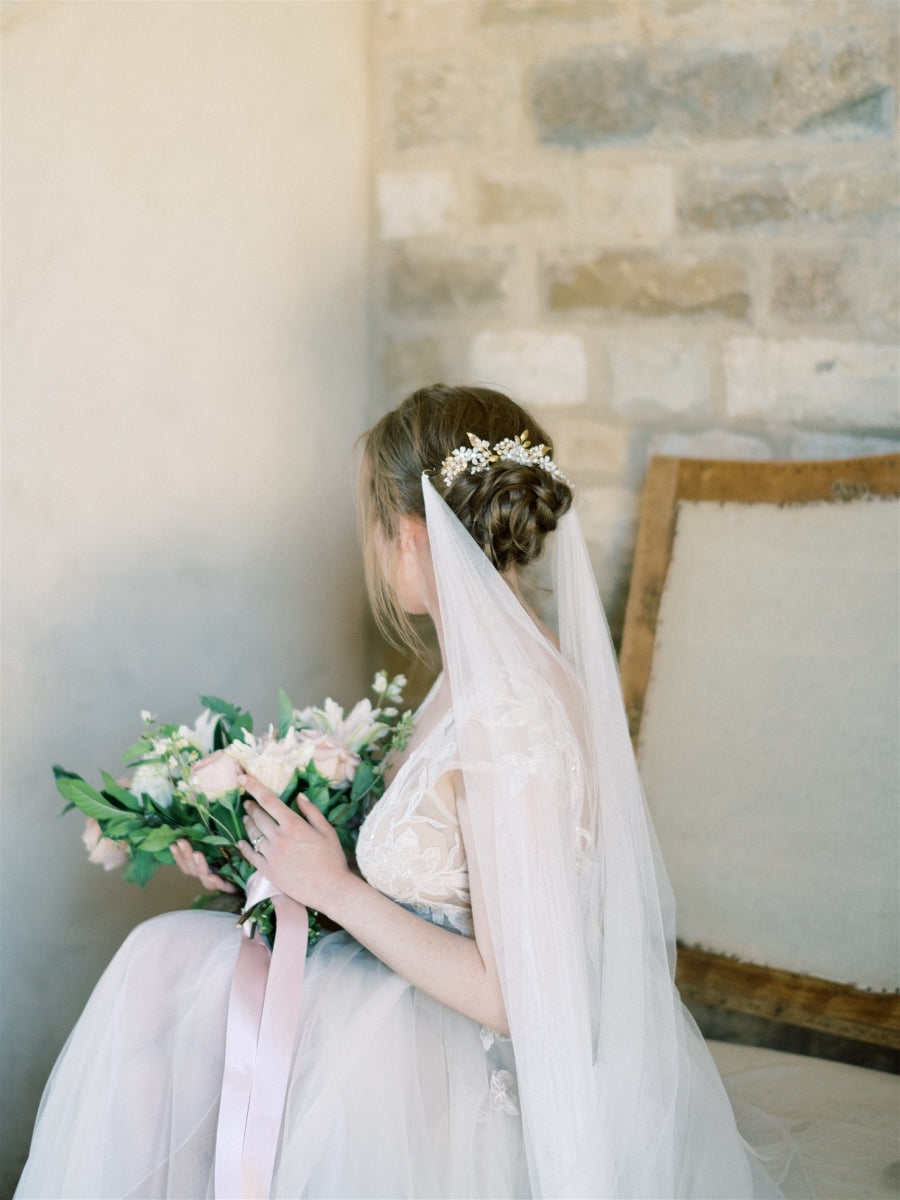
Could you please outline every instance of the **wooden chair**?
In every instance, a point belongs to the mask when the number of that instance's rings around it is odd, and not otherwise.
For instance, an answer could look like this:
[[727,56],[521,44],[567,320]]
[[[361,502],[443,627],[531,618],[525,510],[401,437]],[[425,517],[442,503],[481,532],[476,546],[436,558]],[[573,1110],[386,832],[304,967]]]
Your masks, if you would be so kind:
[[[645,485],[620,661],[626,707],[650,808],[676,894],[679,938],[678,985],[687,1004],[711,1005],[900,1050],[900,454],[835,462],[746,463],[668,458],[653,459]],[[795,1130],[815,1188],[821,1197],[896,1196],[900,1185],[900,1090],[894,1075],[752,1047],[719,1045],[713,1050],[727,1083],[745,1098],[784,1117]]]

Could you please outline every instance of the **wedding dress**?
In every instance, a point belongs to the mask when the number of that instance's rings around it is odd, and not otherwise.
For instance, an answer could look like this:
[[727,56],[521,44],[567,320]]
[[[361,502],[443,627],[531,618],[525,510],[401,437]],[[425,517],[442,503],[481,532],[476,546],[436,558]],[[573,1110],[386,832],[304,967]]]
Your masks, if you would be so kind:
[[[427,520],[445,643],[445,674],[418,714],[420,737],[361,830],[357,861],[370,884],[426,919],[472,937],[471,887],[482,888],[509,1021],[510,1038],[478,1024],[410,986],[343,932],[327,936],[311,952],[301,990],[299,1029],[271,1193],[279,1197],[656,1197],[769,1197],[810,1194],[789,1138],[760,1114],[747,1115],[755,1146],[744,1140],[702,1037],[681,1005],[672,982],[672,907],[627,740],[612,655],[574,513],[564,518],[559,536],[557,574],[562,654],[550,643],[425,479]],[[59,1058],[44,1095],[18,1197],[212,1197],[214,1143],[224,1060],[226,1009],[241,936],[231,916],[200,911],[156,917],[133,932],[108,967]],[[438,784],[452,770],[466,817]]]
[[[310,953],[302,989],[300,1029],[273,1194],[285,1197],[398,1197],[529,1196],[510,1042],[412,988],[343,932],[326,936]],[[101,979],[57,1062],[43,1098],[29,1161],[16,1194],[23,1197],[212,1197],[213,1144],[224,1061],[225,1023],[232,972],[242,936],[230,914],[193,911],[167,914],[144,923],[129,936]],[[471,936],[467,868],[456,818],[434,787],[441,774],[457,765],[451,713],[446,710],[402,767],[361,831],[358,861],[372,884],[428,919]],[[424,720],[433,704],[434,691],[418,715]]]

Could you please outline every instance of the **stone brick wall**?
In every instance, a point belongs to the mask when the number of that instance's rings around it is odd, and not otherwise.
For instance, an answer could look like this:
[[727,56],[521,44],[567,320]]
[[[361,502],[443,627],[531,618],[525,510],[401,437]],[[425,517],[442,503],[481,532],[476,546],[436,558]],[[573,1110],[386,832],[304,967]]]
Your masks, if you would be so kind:
[[512,390],[554,433],[557,459],[580,487],[582,514],[614,629],[620,623],[640,490],[649,453],[760,458],[835,457],[897,449],[898,205],[896,118],[898,15],[893,0],[383,0],[373,5],[376,390],[380,409],[423,382],[475,380]]

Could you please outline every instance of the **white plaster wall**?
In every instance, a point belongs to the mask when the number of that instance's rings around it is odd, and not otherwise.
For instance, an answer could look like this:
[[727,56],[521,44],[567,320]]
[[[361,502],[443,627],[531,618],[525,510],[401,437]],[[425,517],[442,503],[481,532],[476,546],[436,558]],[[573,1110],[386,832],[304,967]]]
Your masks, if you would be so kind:
[[147,915],[184,904],[195,890],[166,871],[144,892],[86,864],[77,814],[62,818],[49,767],[56,760],[97,780],[139,730],[139,709],[193,719],[201,689],[233,698],[268,720],[281,683],[298,699],[353,698],[365,687],[361,579],[353,525],[349,457],[365,421],[367,348],[368,4],[351,2],[78,3],[6,3],[3,8],[3,550],[2,1067],[3,1194],[9,1193],[22,1161],[41,1087],[56,1053],[106,961],[129,928]]

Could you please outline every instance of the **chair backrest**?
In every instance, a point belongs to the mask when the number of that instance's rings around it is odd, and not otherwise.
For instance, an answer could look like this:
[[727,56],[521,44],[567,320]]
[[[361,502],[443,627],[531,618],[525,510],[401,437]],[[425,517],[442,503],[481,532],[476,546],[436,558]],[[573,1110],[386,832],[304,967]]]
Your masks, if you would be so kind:
[[685,998],[886,1045],[900,1046],[900,624],[900,454],[836,462],[744,463],[668,458],[653,459],[645,486],[621,656],[623,690],[648,801],[676,894],[680,948],[678,982]]

